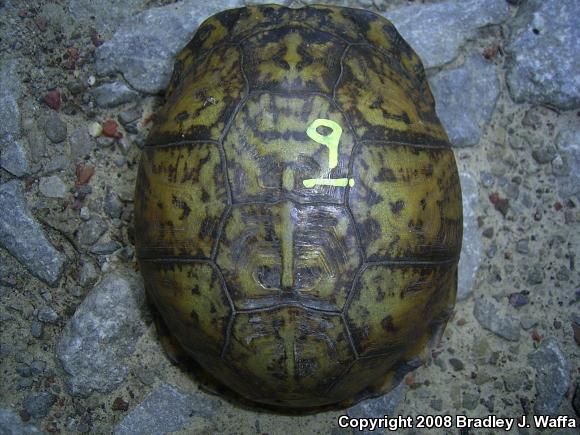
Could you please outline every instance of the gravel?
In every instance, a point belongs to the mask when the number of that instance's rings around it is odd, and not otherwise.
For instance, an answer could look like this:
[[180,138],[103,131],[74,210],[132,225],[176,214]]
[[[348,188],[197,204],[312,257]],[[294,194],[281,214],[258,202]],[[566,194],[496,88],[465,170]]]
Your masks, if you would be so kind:
[[74,161],[78,161],[84,159],[84,157],[90,154],[94,147],[94,139],[91,138],[89,134],[87,126],[82,126],[75,129],[71,134],[69,138],[69,142],[70,146],[71,156]]
[[482,327],[507,340],[512,341],[518,341],[520,338],[520,328],[518,319],[507,314],[502,314],[502,309],[494,302],[489,298],[480,297],[475,301],[474,310],[474,315]]
[[131,17],[136,13],[142,11],[150,2],[146,0],[124,0],[120,2],[117,0],[99,0],[99,3],[92,0],[69,0],[68,5],[68,11],[70,15],[83,24],[100,29],[107,36],[116,30],[119,25]]
[[[171,385],[163,383],[156,388],[134,409],[121,421],[114,431],[114,435],[149,434],[162,435],[182,429],[193,416],[202,416],[210,419],[221,405],[219,401],[200,393],[195,394],[185,393]],[[172,406],[166,406],[169,402]]]
[[433,68],[450,62],[458,56],[459,48],[469,39],[475,37],[478,29],[484,26],[502,23],[509,15],[508,7],[505,0],[471,0],[457,1],[453,0],[430,4],[417,4],[404,7],[385,13],[386,18],[390,19],[404,38],[419,55],[423,62],[425,68]]
[[63,198],[66,196],[67,190],[65,183],[57,176],[53,176],[41,178],[39,182],[39,189],[42,194],[47,197],[54,198]]
[[21,418],[17,413],[10,409],[0,409],[0,432],[3,435],[19,435],[42,434],[41,430],[34,426],[23,422]]
[[80,244],[87,245],[92,245],[104,234],[107,229],[106,223],[101,219],[97,217],[94,217],[81,224],[78,233],[78,240]]
[[580,81],[577,76],[580,69],[580,25],[580,3],[576,0],[529,0],[522,5],[512,26],[511,41],[506,48],[508,60],[507,82],[511,96],[517,102],[527,102],[535,104],[549,104],[564,109],[569,109],[580,106]]
[[401,383],[392,390],[386,394],[375,398],[364,400],[353,406],[348,408],[346,412],[350,418],[381,418],[385,415],[393,415],[402,400],[405,389],[405,383]]
[[458,291],[457,296],[458,300],[463,300],[467,298],[472,294],[478,270],[482,259],[483,245],[481,238],[477,220],[477,210],[479,199],[479,190],[475,176],[468,172],[459,172],[463,198],[463,239],[458,272]]
[[14,79],[18,76],[18,62],[14,59],[4,59],[0,61],[0,139],[3,141],[9,138],[15,140],[20,137],[21,129],[21,117],[20,110],[18,103],[22,93],[22,87],[20,80]]
[[479,56],[471,56],[460,67],[442,71],[431,78],[429,82],[436,102],[436,112],[447,132],[452,145],[461,147],[477,145],[480,140],[483,129],[489,122],[499,95],[499,81],[495,66]]
[[134,351],[137,340],[144,333],[146,326],[144,312],[145,295],[142,282],[136,278],[135,274],[126,272],[116,272],[105,275],[85,298],[65,327],[58,343],[56,353],[67,375],[67,385],[72,396],[88,396],[94,391],[109,392],[118,386],[129,374],[125,361]]
[[95,99],[97,106],[106,108],[115,107],[120,105],[138,100],[139,94],[124,83],[120,82],[115,82],[111,83],[107,83],[100,86],[93,90],[92,94]]
[[120,200],[117,194],[110,189],[109,188],[107,194],[105,195],[104,206],[104,210],[107,215],[112,218],[120,218],[123,211],[123,204]]
[[15,140],[9,137],[1,141],[4,145],[0,150],[0,167],[1,167],[16,177],[22,177],[30,173],[30,166],[28,154],[22,140]]
[[86,258],[81,262],[81,267],[79,273],[79,284],[84,287],[94,284],[98,278],[99,274],[92,260]]
[[56,250],[47,239],[38,223],[31,215],[23,195],[23,191],[21,183],[17,181],[10,181],[0,185],[0,209],[0,245],[13,255],[17,259],[34,275],[52,286],[56,285],[64,268],[65,256]]
[[62,142],[66,139],[67,135],[67,126],[65,122],[55,113],[51,113],[46,119],[44,126],[44,131],[49,140],[54,143],[58,143]]
[[165,6],[149,9],[130,18],[121,25],[112,38],[97,48],[95,66],[99,76],[120,72],[131,87],[141,92],[152,94],[160,93],[166,88],[172,72],[175,55],[184,47],[203,20],[221,10],[242,6],[242,0],[221,0],[209,2],[200,2],[196,0],[189,0]]
[[59,318],[59,315],[51,308],[47,306],[41,306],[38,311],[37,318],[38,320],[44,323],[48,323],[53,324],[57,322]]
[[51,408],[56,402],[56,396],[49,392],[43,392],[35,394],[29,396],[24,399],[23,404],[24,409],[34,418],[41,418],[46,416]]
[[557,340],[553,336],[543,340],[538,350],[528,355],[528,360],[530,364],[536,371],[536,378],[535,382],[536,390],[536,400],[534,406],[534,410],[536,414],[547,415],[555,415],[564,397],[570,386],[570,366],[566,357],[563,353]]
[[559,191],[563,198],[569,198],[576,195],[580,195],[580,126],[563,130],[558,136],[557,141],[559,152],[563,161],[563,165],[568,169],[567,172],[568,177],[559,179]]
[[107,241],[105,242],[101,242],[94,245],[88,250],[95,255],[107,255],[113,253],[122,247],[120,243],[116,241]]

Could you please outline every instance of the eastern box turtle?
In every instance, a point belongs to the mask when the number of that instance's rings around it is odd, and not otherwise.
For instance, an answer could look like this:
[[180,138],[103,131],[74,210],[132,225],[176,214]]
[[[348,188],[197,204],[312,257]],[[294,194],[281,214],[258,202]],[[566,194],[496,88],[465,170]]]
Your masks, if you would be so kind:
[[454,156],[437,115],[421,61],[388,20],[371,12],[350,8],[315,6],[294,9],[267,4],[224,11],[206,20],[178,56],[165,100],[146,142],[138,173],[135,202],[136,252],[148,293],[178,344],[210,374],[246,398],[266,404],[287,407],[309,407],[356,401],[392,389],[408,371],[424,360],[444,329],[455,303],[458,259],[462,240],[462,209],[460,185]]

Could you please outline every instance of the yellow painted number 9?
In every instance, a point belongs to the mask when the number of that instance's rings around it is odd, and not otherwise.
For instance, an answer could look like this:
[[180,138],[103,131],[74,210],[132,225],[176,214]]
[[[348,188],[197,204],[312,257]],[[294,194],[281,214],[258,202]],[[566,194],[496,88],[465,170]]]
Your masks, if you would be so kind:
[[[315,119],[306,130],[307,135],[314,141],[327,147],[329,151],[329,169],[335,168],[338,164],[338,148],[342,130],[341,126],[337,123],[328,119]],[[342,178],[335,179],[318,178],[308,179],[303,180],[304,187],[312,188],[318,185],[326,185],[339,187],[354,186],[354,179]],[[321,126],[327,127],[333,130],[327,135],[322,135],[316,129]]]

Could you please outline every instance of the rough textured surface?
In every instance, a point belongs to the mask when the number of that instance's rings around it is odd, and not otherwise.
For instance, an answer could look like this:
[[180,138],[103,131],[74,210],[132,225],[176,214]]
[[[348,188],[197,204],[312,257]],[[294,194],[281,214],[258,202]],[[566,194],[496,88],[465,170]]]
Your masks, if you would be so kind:
[[491,299],[485,298],[480,298],[475,301],[474,312],[475,317],[482,327],[490,331],[507,340],[514,341],[518,341],[520,338],[520,325],[518,319],[508,314],[503,314],[500,309],[498,304],[494,303]]
[[53,176],[45,177],[41,178],[39,182],[39,189],[42,194],[48,197],[55,198],[64,198],[66,195],[66,186],[62,180],[58,176],[54,175]]
[[125,83],[119,82],[115,82],[111,83],[107,83],[99,86],[93,92],[96,104],[100,107],[114,107],[126,103],[136,101],[139,97],[138,93],[130,88]]
[[24,399],[23,406],[26,411],[30,415],[35,418],[39,418],[43,417],[47,415],[51,407],[55,404],[56,400],[56,396],[49,392],[42,392],[40,393],[31,395]]
[[483,244],[479,230],[476,212],[479,200],[479,188],[475,176],[468,172],[460,172],[460,176],[463,201],[463,240],[458,272],[458,291],[457,296],[458,300],[463,300],[471,295],[483,253]]
[[17,177],[21,177],[29,173],[29,163],[28,154],[21,140],[16,140],[9,138],[4,138],[2,142],[3,147],[0,151],[0,166],[13,175]]
[[17,60],[11,59],[0,60],[0,167],[1,167],[15,176],[20,177],[27,174],[29,170],[29,163],[27,153],[22,141],[19,139],[21,134],[21,116],[18,101],[22,93],[22,86],[18,77],[18,64]]
[[[171,385],[162,384],[154,390],[134,409],[121,421],[114,431],[114,435],[129,435],[137,433],[147,435],[165,434],[176,431],[184,427],[193,416],[202,416],[208,418],[213,416],[220,404],[217,400],[198,397],[194,394],[187,394]],[[170,402],[171,406],[165,406]]]
[[378,397],[365,400],[360,402],[354,406],[348,408],[348,415],[352,418],[381,418],[385,415],[393,415],[396,409],[403,397],[406,384],[402,383],[388,393]]
[[81,160],[90,153],[93,148],[95,144],[94,139],[90,137],[87,126],[81,126],[72,132],[69,138],[69,142],[71,151],[71,155],[72,159],[76,161]]
[[41,228],[31,215],[25,200],[22,186],[19,181],[11,181],[0,185],[0,225],[0,245],[7,250],[23,264],[27,267],[30,272],[50,285],[56,285],[64,267],[65,256],[56,250],[46,238]]
[[126,21],[115,34],[113,38],[99,47],[96,53],[96,71],[102,75],[117,71],[122,73],[124,77],[133,88],[143,92],[154,94],[163,91],[169,82],[173,66],[173,60],[178,51],[187,43],[200,23],[208,17],[221,10],[241,6],[241,0],[224,0],[200,3],[195,0],[190,0],[166,6],[147,10]]
[[71,395],[86,396],[96,390],[103,392],[109,391],[118,386],[126,377],[129,371],[124,360],[134,352],[136,341],[146,329],[143,309],[144,295],[142,283],[132,274],[113,273],[103,277],[86,297],[64,329],[56,351],[59,359],[68,376],[67,382]]
[[108,36],[124,21],[132,17],[136,13],[144,9],[149,2],[146,0],[125,0],[121,3],[115,0],[101,0],[97,3],[92,0],[69,0],[68,11],[75,19],[80,21],[87,25],[95,26]]
[[510,44],[506,48],[510,59],[507,75],[507,80],[512,98],[518,102],[524,101],[536,104],[550,104],[565,109],[580,107],[580,55],[580,28],[577,24],[580,20],[580,3],[575,0],[529,0],[522,5],[512,26],[512,35]]
[[0,409],[0,433],[3,435],[21,435],[40,434],[43,432],[36,427],[30,424],[24,423],[19,415],[15,412],[9,409]]
[[549,337],[543,340],[538,350],[528,355],[528,359],[536,371],[536,378],[535,382],[536,390],[536,401],[534,405],[534,411],[540,415],[554,415],[568,390],[570,386],[570,365],[566,357],[563,353],[557,341],[553,337]]
[[565,199],[580,194],[580,127],[572,127],[561,132],[557,139],[559,155],[562,160],[562,166],[566,169],[561,171],[560,184],[560,193]]
[[456,146],[472,146],[479,143],[483,129],[489,122],[499,95],[499,80],[497,76],[496,69],[493,64],[478,56],[468,58],[461,66],[455,69],[445,70],[437,74],[430,79],[430,83],[436,103],[436,111],[448,134],[452,144]]
[[503,0],[470,0],[466,1],[448,1],[425,5],[412,5],[387,12],[385,16],[392,21],[402,35],[419,55],[427,69],[442,65],[452,61],[458,54],[459,47],[468,39],[475,37],[478,28],[492,24],[499,24],[509,16],[507,2]]
[[16,139],[20,134],[20,111],[18,105],[18,99],[20,98],[22,90],[20,81],[18,79],[18,62],[13,59],[3,59],[0,63],[0,138],[3,142],[9,138]]

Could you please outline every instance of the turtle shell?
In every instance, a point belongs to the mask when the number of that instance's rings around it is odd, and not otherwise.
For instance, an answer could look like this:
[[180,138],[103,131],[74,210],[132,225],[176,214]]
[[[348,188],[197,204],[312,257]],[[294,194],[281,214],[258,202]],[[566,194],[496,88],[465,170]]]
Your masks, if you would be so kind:
[[176,340],[203,368],[238,393],[257,402],[284,407],[311,407],[357,400],[389,390],[424,359],[446,324],[455,303],[458,259],[462,237],[461,193],[455,160],[445,132],[438,120],[421,61],[388,20],[374,13],[351,8],[313,6],[296,9],[270,5],[227,10],[207,19],[177,58],[167,94],[145,146],[139,168],[135,201],[136,253],[148,292]]

